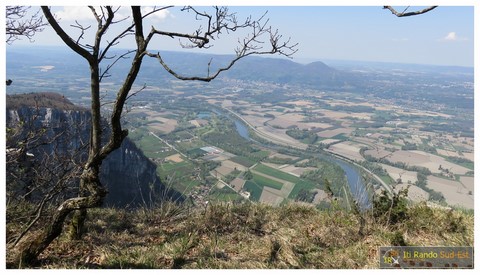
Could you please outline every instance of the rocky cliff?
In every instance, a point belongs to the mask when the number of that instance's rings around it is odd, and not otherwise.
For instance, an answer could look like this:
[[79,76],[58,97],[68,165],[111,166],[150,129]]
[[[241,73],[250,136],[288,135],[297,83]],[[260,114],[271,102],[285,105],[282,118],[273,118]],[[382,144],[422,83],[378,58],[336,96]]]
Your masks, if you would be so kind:
[[[60,95],[48,93],[36,93],[21,95],[7,96],[7,108],[6,112],[7,132],[11,135],[7,140],[7,150],[14,150],[22,143],[28,143],[25,147],[25,151],[36,163],[32,166],[46,165],[50,168],[59,166],[58,162],[72,159],[78,167],[87,156],[91,115],[89,111],[74,105]],[[160,199],[181,199],[180,194],[166,189],[156,174],[156,165],[143,155],[133,142],[126,138],[119,149],[115,151],[103,161],[101,169],[101,178],[102,182],[109,192],[104,204],[108,206],[125,207],[132,207],[145,204],[149,204]],[[79,182],[72,181],[70,189],[75,190]],[[24,163],[19,166],[29,166]],[[106,126],[104,131],[109,131]]]

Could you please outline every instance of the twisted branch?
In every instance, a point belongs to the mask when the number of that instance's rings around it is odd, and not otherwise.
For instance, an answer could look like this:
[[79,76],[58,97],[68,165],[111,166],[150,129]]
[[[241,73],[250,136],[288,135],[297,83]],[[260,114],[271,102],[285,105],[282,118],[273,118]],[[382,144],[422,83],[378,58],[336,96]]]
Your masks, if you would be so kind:
[[438,7],[439,6],[431,6],[421,10],[410,12],[404,12],[407,10],[405,10],[402,12],[398,12],[391,6],[384,6],[383,9],[387,9],[391,11],[392,13],[398,17],[401,17],[414,16],[426,13]]

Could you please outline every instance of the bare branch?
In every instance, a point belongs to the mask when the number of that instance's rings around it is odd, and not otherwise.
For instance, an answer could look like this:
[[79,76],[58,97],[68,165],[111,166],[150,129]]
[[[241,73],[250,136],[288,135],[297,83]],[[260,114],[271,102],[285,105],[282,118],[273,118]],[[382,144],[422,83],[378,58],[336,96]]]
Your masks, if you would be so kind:
[[[110,48],[118,44],[118,41],[128,35],[132,35],[133,33],[133,29],[135,25],[135,23],[133,23],[125,29],[119,34],[111,41],[109,42],[103,51],[100,55],[99,60],[99,62],[101,62]],[[156,8],[156,7],[151,11],[143,15],[141,15],[141,18],[144,19],[153,14],[162,10],[164,10],[172,7],[174,6],[164,6],[166,7]],[[112,22],[112,24],[115,23],[121,22],[129,18],[127,17],[124,18],[118,21]],[[146,44],[148,44],[150,39],[146,38]],[[114,12],[118,11],[118,7]]]
[[101,24],[102,20],[98,14],[97,13],[94,7],[92,6],[88,6],[88,7],[92,12],[92,13],[94,16],[98,24]]
[[[84,46],[79,43],[82,38],[83,40],[83,37],[85,33],[85,31],[89,29],[91,26],[84,27],[84,26],[80,24],[76,19],[75,21],[75,25],[72,24],[70,25],[71,27],[79,29],[81,32],[76,41],[76,45],[77,44],[83,47],[87,47],[85,46]],[[91,49],[91,46],[90,47]]]
[[428,12],[438,7],[439,6],[431,6],[421,10],[417,11],[410,12],[406,12],[406,8],[403,12],[398,12],[391,6],[384,6],[383,9],[387,9],[391,11],[392,13],[398,17],[402,17],[413,16],[423,14]]
[[127,98],[127,100],[132,97],[136,96],[137,94],[141,92],[148,87],[147,86],[145,83],[141,88],[135,91],[130,93]]
[[68,46],[74,51],[86,59],[90,62],[92,61],[92,55],[86,50],[76,43],[60,26],[56,20],[51,12],[49,7],[45,6],[41,6],[42,10],[49,23],[55,31],[59,37],[63,40],[66,45]]
[[26,6],[6,6],[6,43],[9,44],[13,43],[13,41],[21,39],[19,37],[23,36],[27,38],[32,42],[34,41],[33,38],[34,34],[43,30],[43,27],[47,25],[47,23],[43,22],[43,18],[39,14],[40,11],[38,11],[30,17],[26,18],[28,10],[32,7]]
[[161,56],[159,52],[155,53],[146,52],[145,54],[150,57],[156,58],[166,71],[175,77],[182,80],[195,80],[208,82],[217,77],[220,73],[229,69],[239,60],[250,55],[277,54],[283,55],[290,58],[297,50],[296,48],[298,44],[291,44],[290,38],[284,40],[277,30],[273,30],[268,24],[269,20],[264,20],[266,12],[257,20],[252,20],[249,16],[241,25],[234,14],[229,14],[227,7],[215,7],[215,17],[198,11],[191,7],[186,7],[181,10],[188,11],[193,11],[197,19],[201,20],[206,18],[208,22],[207,31],[203,32],[201,27],[191,34],[164,32],[152,28],[149,37],[157,34],[172,37],[186,38],[190,41],[190,45],[182,45],[183,47],[198,48],[204,48],[212,46],[208,44],[224,31],[227,32],[248,28],[250,29],[250,35],[238,41],[239,45],[235,50],[236,56],[225,66],[212,73],[210,66],[212,60],[207,64],[207,76],[184,76],[171,69]]
[[[112,64],[107,65],[107,67],[104,72],[101,72],[99,79],[100,83],[104,77],[108,77],[110,76],[108,73],[111,68],[120,60],[122,59],[126,59],[127,58],[126,56],[136,51],[134,50],[130,50],[123,54],[115,58],[116,57],[111,57],[116,59],[111,63]],[[105,59],[110,59],[106,57],[105,57]]]

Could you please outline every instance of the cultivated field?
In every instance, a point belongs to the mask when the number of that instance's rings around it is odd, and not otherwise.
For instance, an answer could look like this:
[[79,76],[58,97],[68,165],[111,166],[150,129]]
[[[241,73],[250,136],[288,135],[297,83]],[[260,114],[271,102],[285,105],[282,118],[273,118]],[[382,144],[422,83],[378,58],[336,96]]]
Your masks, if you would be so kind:
[[411,201],[416,202],[428,201],[429,196],[428,192],[425,191],[419,187],[411,184],[403,183],[395,186],[395,191],[398,192],[400,191],[408,188],[408,197]]
[[416,150],[412,151],[406,151],[400,150],[393,152],[387,151],[383,149],[377,150],[366,150],[365,154],[372,156],[376,158],[385,158],[392,162],[402,162],[407,164],[410,166],[418,166],[427,168],[433,172],[437,172],[440,165],[445,169],[449,169],[449,171],[455,174],[463,175],[471,170],[462,166],[447,161],[442,157],[421,151]]
[[[347,142],[336,143],[338,144],[331,145],[327,151],[331,151],[332,152],[346,157],[353,160],[360,161],[365,159],[360,155],[359,151],[363,145],[354,142],[346,141]],[[324,142],[323,140],[322,143]]]
[[469,195],[467,190],[461,183],[433,176],[428,176],[427,185],[430,188],[434,190],[442,193],[447,203],[453,206],[460,206],[469,209],[473,209],[474,205],[474,200],[473,195]]
[[411,171],[409,171],[391,166],[383,164],[380,164],[387,172],[391,178],[397,181],[397,179],[401,178],[402,182],[407,183],[409,182],[414,183],[417,181],[417,172]]
[[171,162],[179,163],[184,161],[180,154],[177,153],[177,154],[172,155],[165,158],[166,161],[173,161]]
[[341,127],[336,129],[330,130],[320,131],[322,132],[317,133],[318,136],[324,138],[331,138],[336,136],[340,134],[343,134],[350,135],[351,133],[354,129],[352,128],[343,128]]
[[234,171],[235,170],[243,171],[247,170],[247,168],[237,163],[233,162],[229,160],[224,160],[221,162],[221,166],[218,167],[214,170],[216,171],[222,175],[225,176]]
[[474,193],[474,177],[461,176],[460,178],[460,182],[464,185],[466,189],[470,192],[471,191],[473,195]]
[[396,151],[390,156],[386,158],[393,162],[404,162],[410,165],[415,165],[427,168],[433,172],[437,171],[440,165],[443,167],[448,169],[455,174],[459,174],[462,175],[471,170],[467,168],[461,166],[447,161],[442,157],[421,151],[416,150],[414,151]]
[[165,134],[171,133],[175,129],[178,124],[175,119],[166,118],[165,116],[174,114],[170,112],[158,112],[150,110],[140,109],[135,109],[130,113],[135,114],[145,114],[147,120],[146,124],[149,129],[153,132],[159,131]]
[[230,181],[230,185],[233,187],[235,191],[239,192],[243,188],[246,181],[242,179],[238,178],[235,178],[231,183]]
[[299,177],[305,172],[308,171],[314,170],[317,168],[309,167],[296,167],[293,165],[285,165],[279,168],[279,170],[280,170],[294,176]]

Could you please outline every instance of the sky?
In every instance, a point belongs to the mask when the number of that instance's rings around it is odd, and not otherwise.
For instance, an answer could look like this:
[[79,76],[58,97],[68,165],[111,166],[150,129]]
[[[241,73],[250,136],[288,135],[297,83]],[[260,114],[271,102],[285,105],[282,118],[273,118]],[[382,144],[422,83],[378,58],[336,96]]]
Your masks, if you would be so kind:
[[[286,37],[291,37],[292,41],[300,43],[293,60],[299,62],[333,60],[371,61],[458,66],[474,66],[474,42],[474,5],[476,5],[477,27],[480,13],[479,0],[435,0],[438,8],[426,14],[412,17],[398,18],[381,7],[386,4],[393,5],[403,11],[407,6],[397,6],[410,4],[423,5],[432,5],[434,1],[414,0],[396,0],[394,4],[389,0],[346,1],[342,0],[331,1],[281,0],[240,0],[220,1],[215,0],[215,4],[236,5],[230,9],[238,12],[239,18],[250,15],[259,16],[268,9],[269,22]],[[174,8],[147,23],[166,30],[191,31],[192,22],[196,27],[198,23],[191,19],[191,14],[185,14]],[[25,39],[9,45],[1,44],[9,51],[21,46],[50,45],[65,46],[48,25],[44,31],[36,34],[34,44]],[[68,7],[54,9],[66,27],[74,23],[75,18],[83,23],[92,22],[91,18],[85,17],[85,9]],[[102,4],[116,4],[129,5],[133,3],[152,5],[167,2],[181,6],[193,3],[204,6],[213,4],[211,0],[168,1],[135,1],[101,0]],[[218,40],[208,53],[232,54],[237,41],[235,37]],[[81,1],[44,1],[4,0],[7,5],[31,5],[48,4],[54,6],[60,6],[66,3],[77,3]],[[181,50],[177,40],[164,38],[152,44],[153,48],[160,50]],[[5,129],[4,111],[0,120],[1,129]],[[0,143],[5,144],[5,134],[1,134]],[[120,45],[124,47],[130,47],[134,44],[130,42]],[[479,97],[475,96],[476,106],[480,106]],[[0,105],[4,106],[5,97],[1,97]],[[0,174],[5,175],[5,166],[2,166]],[[89,2],[94,5],[96,1],[82,1],[82,3]],[[5,55],[0,57],[5,65]],[[475,125],[476,132],[480,129],[479,125]],[[0,158],[5,161],[4,153]],[[475,146],[480,144],[477,138]],[[319,6],[312,7],[312,2]],[[415,10],[411,6],[408,11]],[[475,124],[480,123],[476,118]],[[477,214],[476,225],[479,218]],[[479,86],[476,81],[477,91]]]
[[[389,11],[382,8],[382,4],[365,6],[293,6],[291,1],[287,2],[290,6],[273,6],[272,1],[255,1],[262,6],[231,6],[230,10],[237,13],[238,18],[244,18],[250,15],[258,19],[266,10],[269,23],[286,38],[290,37],[292,42],[298,43],[298,51],[294,56],[294,61],[304,63],[313,61],[336,60],[373,61],[458,66],[474,66],[474,12],[473,1],[453,2],[471,6],[440,6],[431,12],[418,16],[398,18]],[[201,22],[195,20],[193,14],[180,11],[182,4],[157,14],[145,23],[145,31],[149,30],[151,25],[163,30],[192,33]],[[89,10],[78,6],[60,7],[55,6],[53,10],[64,26],[71,31],[73,37],[78,36],[78,30],[69,26],[76,20],[84,25],[92,24],[92,30],[95,24]],[[225,54],[231,54],[237,44],[238,36],[233,35],[222,37],[214,42],[213,47],[203,52]],[[64,45],[49,26],[35,36],[35,45]],[[162,50],[182,50],[177,39],[164,37],[153,41],[151,49]],[[26,38],[6,46],[8,50],[25,45],[33,45]],[[118,47],[129,48],[135,44],[131,36]],[[120,16],[127,16],[129,11],[127,7],[119,11]],[[92,41],[92,34],[87,33],[83,42]],[[117,34],[120,28],[111,27],[110,32]],[[198,9],[209,11],[212,7],[204,6]],[[407,6],[394,6],[401,12]],[[413,11],[419,8],[412,6],[406,11]]]

